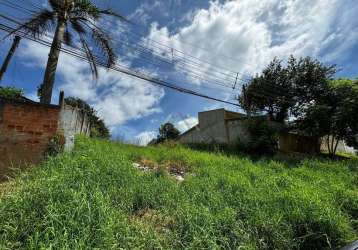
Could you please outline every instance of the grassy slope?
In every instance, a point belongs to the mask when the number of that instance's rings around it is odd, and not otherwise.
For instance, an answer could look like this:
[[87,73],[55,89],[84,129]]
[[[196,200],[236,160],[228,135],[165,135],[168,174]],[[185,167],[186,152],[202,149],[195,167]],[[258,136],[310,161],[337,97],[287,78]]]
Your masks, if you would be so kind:
[[[246,159],[197,152],[182,148],[141,148],[85,139],[78,139],[75,151],[49,160],[41,166],[16,179],[11,188],[0,200],[0,249],[31,248],[80,249],[86,247],[103,249],[116,248],[204,248],[208,249],[219,248],[234,249],[241,246],[247,249],[288,249],[292,248],[311,249],[337,248],[357,238],[358,187],[358,161],[335,162],[323,161],[305,161],[296,168],[291,168],[276,162],[252,162]],[[157,162],[178,162],[192,168],[181,185],[161,171],[150,173],[144,173],[132,168],[132,162],[141,158],[153,160]]]

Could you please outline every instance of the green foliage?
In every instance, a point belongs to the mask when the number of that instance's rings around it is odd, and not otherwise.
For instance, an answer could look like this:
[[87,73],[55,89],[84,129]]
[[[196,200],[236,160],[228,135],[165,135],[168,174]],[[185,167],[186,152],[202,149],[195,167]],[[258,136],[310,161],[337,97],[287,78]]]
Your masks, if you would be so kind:
[[290,114],[299,117],[304,115],[305,109],[317,100],[320,96],[322,92],[326,90],[330,80],[336,71],[335,66],[326,66],[316,60],[311,59],[310,57],[302,58],[298,60],[291,56],[288,61],[285,68],[280,60],[275,59],[264,69],[262,74],[254,78],[246,85],[244,85],[239,101],[248,114],[259,112],[263,112],[267,113],[272,121],[284,123]]
[[245,121],[244,125],[250,135],[248,141],[238,141],[237,144],[239,151],[241,151],[252,154],[273,154],[277,151],[278,147],[277,143],[278,139],[279,128],[272,123],[268,122],[266,117],[253,117]]
[[[338,249],[357,238],[358,181],[357,161],[303,160],[295,169],[274,161],[261,161],[253,162],[247,159],[193,151],[179,146],[174,149],[161,146],[144,148],[81,138],[76,143],[74,152],[64,154],[50,159],[41,165],[13,181],[12,191],[5,191],[0,200],[0,249],[7,249],[211,249]],[[158,163],[177,162],[190,167],[191,172],[187,173],[184,182],[179,183],[163,172],[142,172],[133,167],[132,163],[141,159],[147,159]]]
[[177,139],[180,134],[180,130],[176,129],[174,125],[170,123],[164,123],[166,124],[162,124],[159,129],[159,134],[157,139],[157,143],[161,143],[168,140],[173,140]]
[[315,60],[308,57],[297,60],[292,57],[288,60],[286,67],[282,66],[281,61],[274,59],[263,72],[260,76],[254,77],[248,85],[243,86],[243,90],[239,100],[249,115],[256,112],[266,112],[272,121],[280,122],[284,124],[290,114],[297,119],[293,127],[306,135],[310,135],[316,137],[322,137],[326,136],[326,142],[331,156],[335,156],[338,143],[344,139],[351,146],[358,148],[358,117],[356,113],[358,109],[358,81],[346,79],[331,80],[336,71],[335,66],[326,66]]
[[263,71],[262,75],[256,77],[251,80],[248,85],[244,85],[242,93],[239,99],[242,107],[246,110],[248,114],[260,112],[267,112],[267,113],[272,121],[284,122],[288,115],[288,111],[292,104],[292,91],[290,87],[289,74],[288,69],[284,68],[279,60],[275,58]]
[[0,87],[0,97],[12,99],[16,99],[21,97],[25,94],[24,93],[22,89],[18,89],[14,87]]
[[111,136],[109,130],[106,126],[103,120],[98,117],[97,115],[97,111],[92,108],[88,103],[81,99],[80,98],[68,97],[69,98],[65,98],[65,103],[73,107],[77,107],[85,113],[86,113],[90,120],[91,128],[90,135],[92,138],[96,138],[109,139]]
[[305,115],[298,122],[301,128],[312,135],[322,137],[330,134],[331,139],[327,137],[326,141],[330,155],[335,155],[339,141],[345,140],[349,145],[358,149],[358,118],[357,114],[358,106],[358,83],[347,79],[333,80],[328,89],[320,94],[321,95],[314,104],[307,108]]
[[44,157],[52,157],[57,155],[63,152],[64,151],[65,139],[64,135],[58,133],[58,134],[51,138],[44,155],[46,156]]

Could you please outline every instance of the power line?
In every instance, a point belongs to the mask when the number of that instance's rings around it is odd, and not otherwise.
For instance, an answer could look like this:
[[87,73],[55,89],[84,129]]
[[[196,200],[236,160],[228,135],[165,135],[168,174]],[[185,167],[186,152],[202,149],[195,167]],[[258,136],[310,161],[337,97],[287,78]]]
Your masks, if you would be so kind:
[[[215,79],[212,77],[205,77],[199,74],[203,72],[198,72],[194,70],[187,69],[184,67],[180,65],[175,65],[176,68],[181,70],[184,73],[189,76],[193,78],[198,79],[205,83],[209,84],[213,84],[218,85],[223,87],[232,88],[229,85],[221,81],[219,80],[221,79]],[[22,23],[14,17],[10,17],[2,14],[0,14],[0,18],[1,17],[7,20],[15,23],[18,25],[22,25]],[[153,64],[153,60],[150,60],[150,59],[147,55],[146,58],[141,58],[138,60],[144,60],[149,61]],[[160,60],[163,62],[171,65],[171,62],[168,61],[164,59]],[[129,45],[126,46],[130,47]]]
[[34,11],[29,9],[12,2],[5,0],[1,0],[0,3],[0,4],[9,8],[15,9],[20,11],[24,11],[28,13],[29,14],[33,14],[37,12]]
[[[265,97],[274,96],[278,94],[283,94],[281,93],[276,93],[278,92],[274,90],[276,89],[269,89],[271,90],[267,92],[265,87],[262,88],[264,88],[266,92]],[[192,77],[198,79],[202,80],[209,83],[211,82],[201,76],[196,74],[190,73],[183,71]],[[10,21],[14,22],[19,25],[21,25],[21,23],[20,22],[16,20],[3,15],[0,15],[2,17]],[[217,85],[226,86],[221,84],[220,84],[216,83]],[[278,86],[274,86],[272,87],[278,88]],[[140,59],[143,60],[143,59],[144,58]],[[166,61],[165,61],[165,62],[169,63]],[[274,94],[271,93],[274,92]],[[280,90],[279,88],[278,90]],[[285,89],[284,91],[286,91]],[[148,59],[147,60],[148,62]],[[262,93],[262,90],[261,91]]]
[[[6,19],[16,23],[20,25],[22,24],[20,22],[13,19],[11,19],[3,15],[0,15],[1,16]],[[191,75],[195,77],[193,78],[197,77],[196,78],[209,82],[209,81],[206,80],[208,79],[205,79],[200,76],[193,74]],[[267,97],[267,92],[266,95],[265,97]],[[276,88],[278,87],[276,86],[275,86]],[[186,71],[185,73],[187,73]]]
[[[210,69],[209,73],[211,74],[216,73],[223,75],[232,79],[232,83],[229,85],[233,85],[234,81],[235,80],[237,75],[241,75],[244,76],[244,75],[238,72],[229,70],[222,67],[203,60],[187,54],[177,49],[168,46],[152,39],[145,38],[146,40],[150,40],[152,43],[159,44],[156,46],[157,45],[152,45],[152,50],[151,48],[143,48],[146,49],[154,52],[154,49],[158,49],[165,52],[162,54],[167,54],[171,52],[175,52],[175,56],[180,60],[184,60],[184,64],[188,64],[189,61],[189,67],[193,67],[193,63],[196,67],[198,67],[202,68],[204,66],[201,64],[208,65],[215,67]],[[134,31],[125,30],[128,32],[132,32],[133,34],[128,33],[127,35],[132,36],[139,36],[139,38],[143,38],[141,35]],[[231,74],[230,74],[226,72],[219,71],[218,68],[220,68],[224,69],[229,72],[231,71]],[[137,42],[133,42],[136,43],[138,47],[139,46],[143,47],[144,46],[140,44]],[[41,8],[37,6],[37,9],[43,9]],[[225,78],[226,82],[229,79]],[[163,49],[163,47],[167,48],[168,49]],[[112,32],[110,31],[106,31],[110,33]],[[244,79],[248,81],[248,78]],[[177,56],[179,53],[180,57]],[[158,45],[160,46],[162,47],[158,47]]]
[[[204,51],[208,53],[213,53],[209,49],[201,47],[192,43],[190,43],[186,41],[180,41],[184,44],[186,44],[194,48]],[[185,54],[187,54],[173,47],[171,47],[156,40],[147,38],[149,40],[159,45],[161,45],[170,49],[171,50],[172,49],[176,51],[177,52]],[[222,53],[220,53],[220,55],[234,62],[241,63],[243,62],[240,61],[236,58],[231,57]],[[146,29],[148,28],[135,22],[131,20],[129,23],[130,24],[133,26],[141,27]],[[42,8],[42,7],[33,3],[28,3],[27,1],[23,0],[20,1],[25,2],[26,2],[39,10],[43,9]],[[132,32],[134,33],[138,36],[142,37],[146,35],[142,32]],[[231,69],[226,69],[229,71],[230,71],[235,74],[239,72],[236,71]],[[243,63],[245,64],[251,66],[255,66],[247,63]],[[198,58],[197,58],[195,59],[202,60]],[[4,0],[6,1],[8,0]]]
[[[144,80],[153,84],[172,89],[179,92],[188,94],[219,102],[236,106],[240,106],[239,104],[227,101],[217,98],[213,97],[188,89],[175,85],[160,79],[154,78],[143,73],[139,72],[135,72],[127,66],[117,64],[114,66],[110,67],[110,69],[136,78]],[[28,39],[48,47],[51,47],[51,43],[38,38],[34,38],[22,32],[16,32],[17,34],[26,39]],[[88,62],[88,60],[85,55],[83,55],[73,50],[66,48],[61,48],[60,51],[69,55]],[[9,33],[15,31],[15,29],[4,24],[0,24],[0,29]],[[106,67],[106,63],[101,62],[96,58],[96,62],[99,66]]]
[[[143,53],[149,53],[153,54],[157,57],[162,61],[166,63],[174,66],[175,68],[180,70],[186,74],[200,80],[210,84],[211,83],[219,85],[226,87],[231,88],[232,84],[231,82],[227,84],[228,79],[226,78],[222,78],[218,76],[215,74],[217,71],[204,72],[200,71],[201,69],[199,64],[195,65],[189,64],[187,67],[186,62],[182,63],[174,63],[169,61],[159,54],[151,52],[151,50],[140,45],[139,44],[140,49],[130,44],[126,43],[125,46],[130,47],[134,49]],[[223,72],[218,72],[221,73]]]
[[[235,103],[216,98],[197,92],[181,87],[172,84],[166,81],[160,79],[154,78],[143,73],[134,71],[130,68],[124,65],[117,64],[109,69],[129,75],[130,76],[144,80],[157,85],[165,87],[184,93],[216,101],[240,107],[239,103]],[[42,39],[34,38],[23,32],[18,31],[17,34],[24,38],[28,39],[48,47],[51,47],[51,42],[46,41]],[[88,62],[88,60],[86,56],[73,50],[66,48],[62,48],[59,50],[69,55]],[[10,33],[11,32],[15,31],[15,29],[4,24],[0,24],[0,29]],[[251,93],[255,96],[260,97],[264,97],[270,99],[274,99],[265,93],[261,94],[257,92],[258,93]],[[107,64],[99,61],[96,56],[96,62],[99,66],[106,67]],[[76,49],[80,51],[84,53],[82,50]]]

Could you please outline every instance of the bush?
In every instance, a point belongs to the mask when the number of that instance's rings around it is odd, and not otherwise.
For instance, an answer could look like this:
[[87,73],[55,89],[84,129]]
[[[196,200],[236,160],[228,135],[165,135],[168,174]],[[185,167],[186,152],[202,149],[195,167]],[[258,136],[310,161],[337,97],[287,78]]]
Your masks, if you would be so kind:
[[246,152],[252,154],[274,154],[278,149],[278,134],[279,130],[275,124],[267,121],[265,117],[254,117],[249,119],[244,122],[244,126],[249,134],[249,139],[245,141],[238,139],[237,146],[240,151]]
[[16,99],[22,97],[24,93],[22,89],[18,89],[14,87],[0,87],[0,97],[11,99]]
[[64,151],[65,141],[66,141],[64,135],[60,133],[58,133],[53,137],[51,138],[44,153],[45,157],[52,157],[57,155],[63,152]]

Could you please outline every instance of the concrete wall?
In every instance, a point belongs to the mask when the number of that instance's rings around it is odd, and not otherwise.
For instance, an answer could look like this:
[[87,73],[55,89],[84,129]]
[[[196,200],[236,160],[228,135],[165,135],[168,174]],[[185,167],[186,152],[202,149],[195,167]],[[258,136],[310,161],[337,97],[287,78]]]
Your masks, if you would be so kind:
[[[199,113],[199,124],[181,135],[178,140],[181,143],[212,143],[229,144],[238,142],[239,140],[244,143],[250,141],[250,134],[245,125],[246,118],[243,114],[227,111],[224,109],[218,109],[216,110],[207,111]],[[301,136],[291,133],[281,133],[279,136],[279,149],[284,152],[318,153],[320,150],[324,151],[328,151],[325,143],[325,139],[319,140],[319,138],[314,138],[305,136]],[[337,149],[337,152],[351,153],[355,153],[354,149],[347,146],[344,142],[340,142]],[[270,122],[270,125],[275,127],[279,130],[282,129],[282,124],[274,122]]]
[[226,124],[224,119],[225,117],[225,109],[217,109],[219,110],[208,111],[199,113],[199,124],[195,127],[180,136],[179,142],[184,143],[227,143],[228,137],[226,129]]
[[223,123],[225,118],[225,110],[223,109],[217,109],[219,110],[214,110],[210,111],[200,112],[198,115],[199,126],[201,130],[208,128],[214,125],[219,123]]
[[11,167],[24,167],[27,165],[39,163],[43,159],[45,151],[48,147],[50,140],[59,134],[65,136],[65,149],[70,150],[74,145],[74,135],[81,134],[89,135],[90,130],[90,126],[88,118],[82,111],[67,105],[44,105],[24,99],[22,100],[8,100],[0,97],[0,181],[8,173]]
[[227,136],[225,132],[225,123],[218,123],[203,129],[201,129],[199,125],[195,127],[186,133],[180,136],[180,137],[178,141],[181,143],[227,143]]
[[23,165],[26,163],[38,163],[44,155],[39,152],[44,152],[51,138],[55,135],[58,128],[59,109],[57,106],[49,105],[40,105],[35,103],[25,102],[19,102],[1,99],[0,100],[0,178],[9,171],[10,166],[16,166]]
[[83,134],[89,136],[90,132],[90,122],[85,114],[80,110],[71,106],[64,104],[61,109],[60,113],[59,126],[62,132],[65,137],[65,150],[70,150],[73,148],[75,135],[79,134]]
[[242,115],[237,113],[225,111],[224,109],[218,109],[199,113],[199,124],[194,128],[186,132],[179,137],[179,142],[184,143],[218,143],[220,144],[233,143],[237,142],[237,138],[239,137],[243,140],[248,140],[248,133],[244,127],[242,120],[238,120]]
[[228,142],[231,143],[237,143],[239,140],[244,143],[248,142],[250,139],[250,134],[246,127],[244,123],[245,120],[232,120],[234,121],[229,121],[227,122],[228,132]]
[[[354,148],[347,146],[345,142],[344,141],[340,141],[337,147],[337,152],[344,153],[355,154],[356,152]],[[322,138],[321,151],[326,152],[328,152],[327,142],[326,144],[327,137],[323,137],[325,138]],[[331,136],[330,139],[331,141]]]

